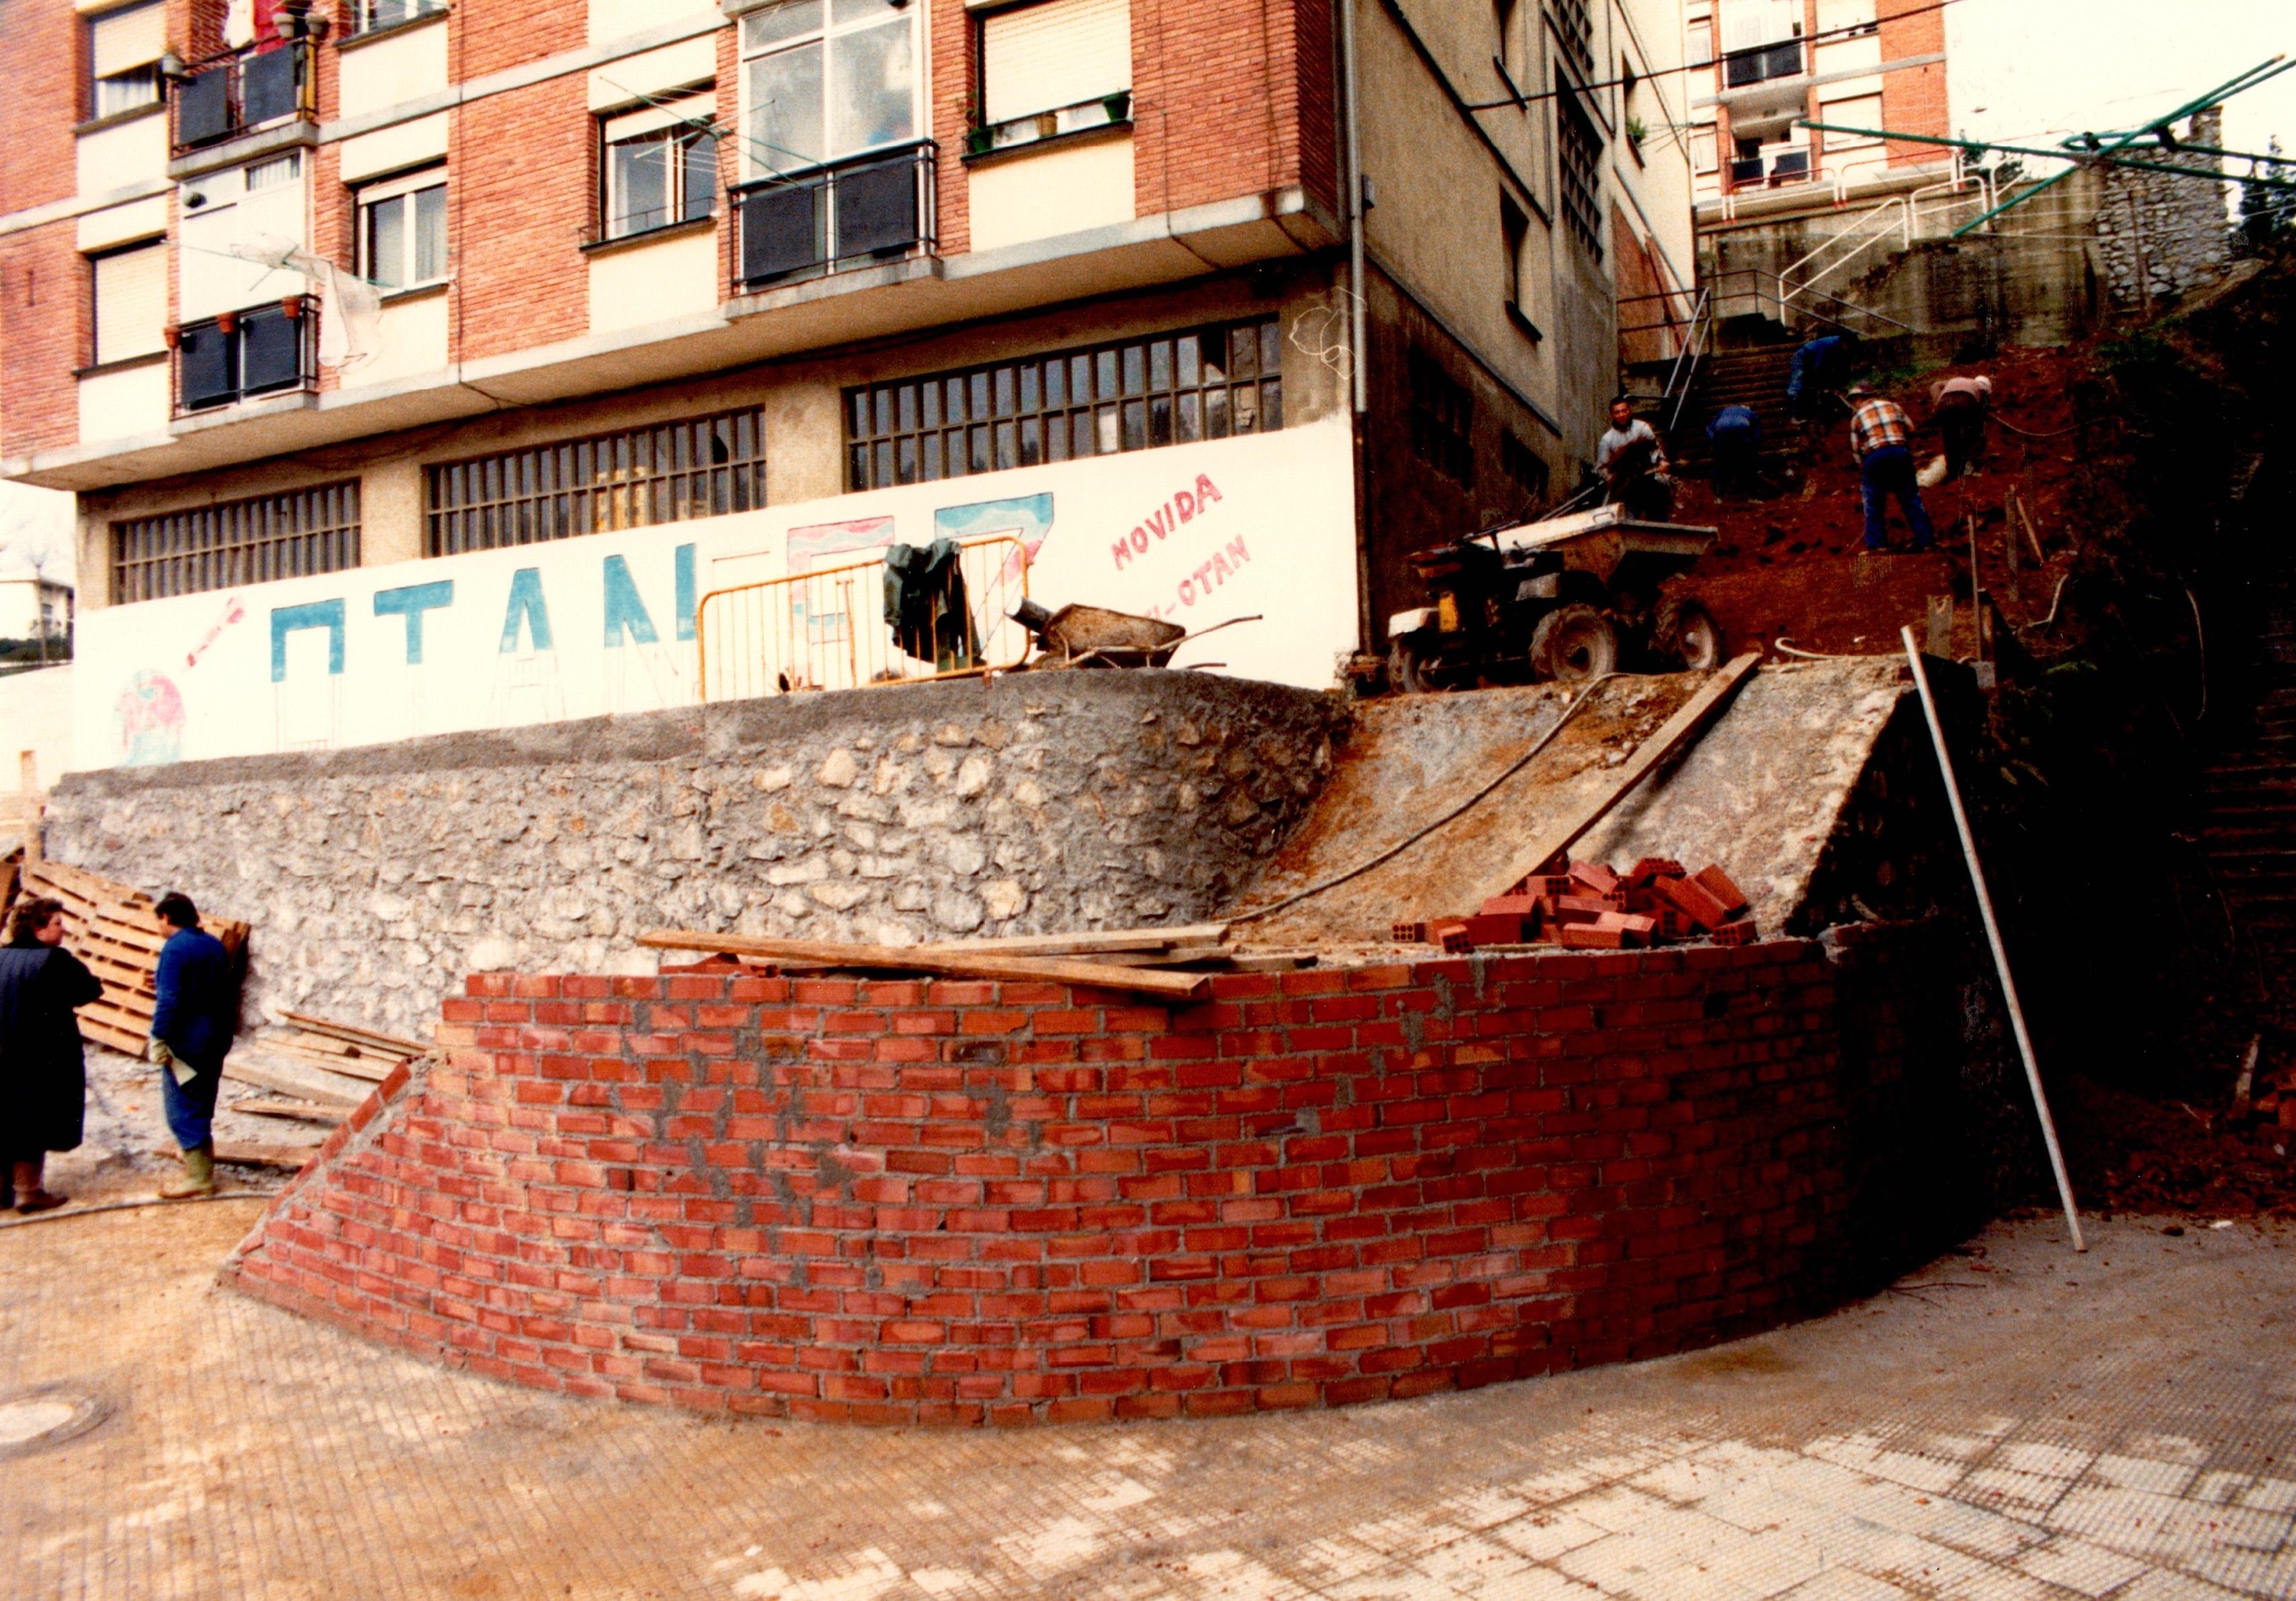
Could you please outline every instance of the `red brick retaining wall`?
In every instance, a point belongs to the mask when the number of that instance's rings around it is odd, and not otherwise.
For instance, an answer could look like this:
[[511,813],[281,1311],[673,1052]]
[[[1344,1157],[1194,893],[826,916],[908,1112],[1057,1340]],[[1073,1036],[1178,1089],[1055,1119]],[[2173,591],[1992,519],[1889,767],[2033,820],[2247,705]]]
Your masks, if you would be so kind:
[[1403,1396],[1682,1349],[1776,1323],[1831,1292],[1852,1186],[1833,968],[1815,943],[1472,960],[1218,978],[1213,1001],[1177,1010],[1059,984],[771,978],[708,970],[652,979],[480,976],[443,1009],[445,1061],[381,1094],[273,1206],[226,1271],[243,1290],[502,1378],[585,1393],[850,1422],[1022,1422],[1225,1412]]

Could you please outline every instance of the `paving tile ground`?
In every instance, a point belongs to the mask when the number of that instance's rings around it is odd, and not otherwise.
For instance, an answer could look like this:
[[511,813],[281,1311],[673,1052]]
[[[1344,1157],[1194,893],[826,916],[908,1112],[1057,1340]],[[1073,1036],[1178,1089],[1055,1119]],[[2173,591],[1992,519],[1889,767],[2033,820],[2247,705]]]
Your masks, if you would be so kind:
[[1797,1328],[1681,1358],[1375,1408],[1217,1421],[990,1434],[849,1430],[726,1420],[537,1394],[435,1368],[216,1288],[212,1271],[257,1213],[255,1202],[223,1202],[0,1227],[0,1442],[26,1401],[93,1401],[101,1420],[71,1438],[0,1450],[0,1594],[11,1597],[714,1597],[827,1601],[996,1597],[1365,1598],[1882,1601],[1902,1597],[2138,1601],[2296,1596],[2296,1233],[2243,1226],[2166,1235],[2161,1221],[2092,1221],[2092,1252],[2071,1257],[2047,1218],[2003,1224],[1879,1296]]

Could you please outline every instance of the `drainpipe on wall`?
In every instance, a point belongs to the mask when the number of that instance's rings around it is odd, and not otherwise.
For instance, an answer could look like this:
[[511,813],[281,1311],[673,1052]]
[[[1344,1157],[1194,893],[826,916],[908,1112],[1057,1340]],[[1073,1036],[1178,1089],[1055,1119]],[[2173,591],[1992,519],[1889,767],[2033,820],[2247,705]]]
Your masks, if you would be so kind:
[[1368,407],[1366,272],[1355,12],[1357,0],[1338,0],[1341,90],[1345,130],[1345,174],[1349,255],[1349,343],[1359,650],[1376,654],[1379,642],[1374,632],[1369,557],[1365,421]]

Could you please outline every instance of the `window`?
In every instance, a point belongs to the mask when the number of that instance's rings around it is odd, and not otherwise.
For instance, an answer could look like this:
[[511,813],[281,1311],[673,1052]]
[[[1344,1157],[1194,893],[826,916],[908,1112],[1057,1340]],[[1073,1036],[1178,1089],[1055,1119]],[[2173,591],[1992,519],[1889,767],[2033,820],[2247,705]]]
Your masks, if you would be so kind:
[[160,102],[160,94],[158,62],[167,48],[165,5],[151,4],[103,13],[88,20],[93,117],[103,118]]
[[[1837,127],[1875,128],[1884,127],[1882,94],[1870,94],[1821,103],[1818,121]],[[1828,132],[1823,135],[1824,151],[1830,156],[1848,151],[1877,149],[1884,143],[1878,137]]]
[[444,12],[447,8],[446,0],[353,0],[343,8],[352,35],[373,31],[421,17]]
[[447,250],[446,176],[442,169],[434,167],[361,188],[357,196],[359,274],[386,292],[443,281],[447,272]]
[[164,331],[168,319],[168,269],[165,246],[155,242],[93,258],[94,363],[100,365],[157,353],[166,349]]
[[718,137],[712,129],[716,106],[715,95],[699,94],[603,119],[602,127],[604,147],[603,238],[617,239],[712,216],[717,185]]
[[1550,0],[1550,14],[1566,55],[1585,74],[1591,74],[1594,63],[1593,27],[1586,0]]
[[1558,75],[1556,89],[1560,187],[1563,216],[1570,231],[1597,260],[1601,259],[1601,167],[1603,141],[1573,89]]
[[1524,257],[1529,237],[1529,218],[1511,196],[1503,192],[1499,200],[1504,255],[1503,274],[1506,307],[1521,314],[1527,312],[1524,291]]
[[1278,429],[1283,426],[1280,323],[1274,318],[1112,344],[849,390],[845,394],[849,489],[857,491]]
[[1121,121],[1128,117],[1131,78],[1131,25],[1129,0],[1042,0],[988,15],[980,24],[980,113],[989,132],[985,148],[1004,148],[1060,134]]
[[824,164],[845,156],[912,141],[916,137],[914,16],[922,9],[904,0],[781,0],[742,18],[747,159],[756,173],[790,172]]
[[1711,16],[1702,12],[1691,15],[1686,20],[1688,40],[1687,62],[1693,69],[1710,66],[1715,58],[1714,30]]
[[1471,489],[1475,478],[1472,443],[1473,401],[1471,392],[1453,380],[1432,358],[1414,349],[1408,357],[1410,448],[1417,458]]
[[1529,503],[1536,504],[1546,497],[1551,472],[1546,462],[1511,431],[1502,431],[1499,443],[1499,455],[1502,470]]
[[1822,42],[1832,43],[1851,38],[1879,35],[1874,0],[1818,0],[1816,13],[1817,37]]
[[1690,151],[1694,172],[1701,176],[1710,176],[1718,171],[1718,139],[1716,128],[1709,126],[1692,132],[1690,142]]
[[669,422],[585,438],[541,445],[426,469],[427,553],[435,556],[519,545],[756,510],[767,504],[762,413],[754,409]]
[[1519,0],[1495,0],[1497,47],[1496,57],[1512,89],[1518,90],[1523,80],[1522,45]]
[[360,485],[356,479],[111,524],[114,601],[136,601],[353,568],[360,564]]

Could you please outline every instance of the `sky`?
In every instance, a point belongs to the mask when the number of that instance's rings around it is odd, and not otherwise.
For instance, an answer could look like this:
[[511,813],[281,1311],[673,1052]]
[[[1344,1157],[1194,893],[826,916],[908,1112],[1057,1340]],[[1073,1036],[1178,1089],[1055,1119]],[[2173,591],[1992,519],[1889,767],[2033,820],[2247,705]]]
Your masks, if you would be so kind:
[[[2047,145],[2068,133],[2132,127],[2169,111],[2279,53],[2296,54],[2296,4],[2286,0],[1956,0],[1946,10],[1951,112],[1956,135]],[[2296,150],[2296,69],[2226,104],[2226,149],[2262,151],[2273,134]]]
[[[2296,0],[1953,0],[1946,11],[1953,125],[1957,135],[2017,143],[2050,143],[2067,133],[2131,127],[2166,112],[2276,53],[2296,54]],[[0,483],[0,576],[22,573],[43,552],[49,576],[72,580],[70,497]],[[2296,151],[2296,70],[2226,104],[2226,147],[2259,152],[2275,134]]]

